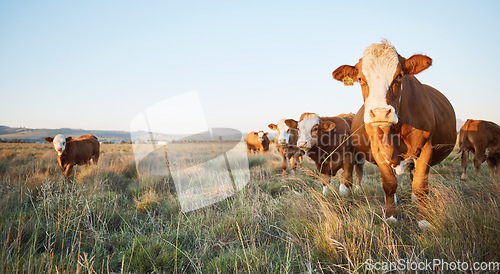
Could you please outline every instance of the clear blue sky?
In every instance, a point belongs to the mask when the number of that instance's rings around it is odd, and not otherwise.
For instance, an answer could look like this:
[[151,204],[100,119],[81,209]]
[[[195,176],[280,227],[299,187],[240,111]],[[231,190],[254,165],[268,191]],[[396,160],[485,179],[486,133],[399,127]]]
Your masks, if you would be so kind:
[[400,54],[406,57],[422,52],[434,59],[433,66],[416,77],[442,91],[454,105],[458,119],[470,118],[500,121],[497,75],[500,62],[500,1],[427,1],[33,1],[0,1],[0,124],[14,127],[47,128],[69,127],[74,128],[128,130],[132,117],[152,105],[185,92],[198,90],[209,127],[230,127],[243,131],[266,130],[268,124],[282,117],[297,118],[304,112],[316,112],[322,115],[334,115],[345,112],[356,112],[362,103],[360,86],[346,87],[332,79],[331,72],[340,65],[356,63],[367,46],[386,38],[392,42]]

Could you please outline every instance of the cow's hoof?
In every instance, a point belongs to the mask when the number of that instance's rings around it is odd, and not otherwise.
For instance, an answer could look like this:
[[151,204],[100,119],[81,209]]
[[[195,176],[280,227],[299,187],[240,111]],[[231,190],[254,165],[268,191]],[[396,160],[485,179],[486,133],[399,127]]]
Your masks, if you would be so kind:
[[424,220],[420,220],[419,222],[418,220],[418,224],[420,228],[420,229],[428,231],[430,230],[434,230],[434,226],[429,223],[428,221]]
[[349,191],[347,187],[344,184],[340,184],[339,189],[339,195],[342,197],[348,197],[349,195]]
[[324,196],[326,196],[330,194],[331,192],[330,188],[327,186],[323,186],[323,192],[322,192]]
[[464,174],[461,175],[461,180],[465,180],[463,181],[467,180],[467,176]]
[[414,193],[412,191],[411,197],[412,201],[417,202],[418,202],[418,199]]
[[392,216],[388,218],[387,217],[386,222],[389,224],[393,224],[397,223],[397,218],[396,218],[393,216]]

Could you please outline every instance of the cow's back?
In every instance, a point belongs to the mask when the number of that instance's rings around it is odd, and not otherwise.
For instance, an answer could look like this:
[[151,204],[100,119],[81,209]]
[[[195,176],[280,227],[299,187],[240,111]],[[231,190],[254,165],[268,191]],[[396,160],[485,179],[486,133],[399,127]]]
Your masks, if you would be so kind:
[[98,158],[99,156],[100,145],[98,140],[95,136],[91,135],[82,135],[78,139],[71,141],[67,143],[68,148],[68,154],[76,164],[84,164],[88,162],[92,158]]

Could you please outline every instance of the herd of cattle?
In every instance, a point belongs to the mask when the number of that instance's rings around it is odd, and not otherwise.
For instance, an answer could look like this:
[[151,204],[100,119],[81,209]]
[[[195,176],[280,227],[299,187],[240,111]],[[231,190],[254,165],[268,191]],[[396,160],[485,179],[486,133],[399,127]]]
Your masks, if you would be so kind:
[[[457,136],[455,112],[451,104],[443,94],[430,86],[420,83],[414,76],[432,65],[432,59],[424,55],[414,55],[409,58],[402,57],[391,44],[384,40],[380,43],[368,46],[356,65],[342,65],[332,72],[333,78],[351,87],[354,81],[360,83],[364,104],[356,114],[343,114],[333,117],[321,117],[314,113],[303,113],[298,121],[291,119],[280,119],[277,124],[268,124],[269,128],[278,132],[274,145],[282,158],[283,175],[285,175],[288,161],[295,175],[297,162],[301,163],[304,156],[311,158],[322,176],[323,192],[326,194],[330,180],[339,170],[343,169],[339,190],[339,194],[345,196],[352,192],[353,170],[358,185],[361,182],[365,160],[376,164],[381,172],[382,184],[385,194],[385,219],[390,222],[397,222],[396,199],[397,180],[395,173],[400,175],[408,168],[412,181],[412,191],[419,204],[419,226],[423,228],[433,227],[426,220],[428,216],[427,201],[429,191],[428,180],[430,167],[439,163],[449,155],[455,146]],[[492,122],[468,119],[459,132],[459,154],[462,158],[462,179],[465,179],[469,152],[474,153],[474,167],[479,173],[481,163],[487,161],[493,176],[500,176],[500,127]],[[70,176],[73,166],[97,162],[99,157],[99,141],[92,135],[82,136],[76,139],[58,134],[55,138],[47,137],[46,141],[54,144],[59,164],[65,175]],[[255,152],[269,150],[269,139],[266,131],[250,132],[246,137],[247,150]]]

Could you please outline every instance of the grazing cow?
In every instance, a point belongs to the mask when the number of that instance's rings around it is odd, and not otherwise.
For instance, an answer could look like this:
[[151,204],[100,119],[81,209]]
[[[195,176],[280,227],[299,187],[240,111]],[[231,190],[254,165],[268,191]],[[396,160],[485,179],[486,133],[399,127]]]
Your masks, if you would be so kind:
[[340,196],[347,196],[351,193],[351,189],[353,181],[352,177],[353,169],[355,170],[357,184],[360,185],[363,173],[363,169],[364,159],[358,157],[358,155],[350,141],[352,114],[342,115],[334,117],[321,117],[314,113],[303,113],[298,122],[292,119],[285,120],[285,123],[291,128],[298,129],[300,138],[297,142],[298,147],[306,151],[306,155],[312,159],[315,163],[318,171],[322,174],[323,194],[327,194],[328,185],[339,169],[343,169],[343,173],[339,190]]
[[397,187],[397,180],[392,168],[402,171],[410,161],[414,161],[415,169],[412,184],[413,194],[417,197],[419,205],[419,227],[428,228],[432,227],[425,219],[427,215],[428,180],[429,168],[445,159],[452,152],[456,139],[456,119],[453,107],[444,95],[432,87],[422,84],[413,76],[426,69],[432,64],[432,59],[423,55],[414,55],[407,59],[398,54],[395,48],[384,39],[381,44],[374,44],[366,48],[362,57],[355,66],[345,65],[339,67],[332,74],[334,79],[341,81],[350,86],[353,81],[361,83],[364,105],[359,111],[353,121],[352,127],[357,136],[353,136],[356,149],[365,154],[369,160],[374,160],[380,169],[386,201],[385,216],[387,221],[397,221],[395,194]]
[[269,147],[269,140],[267,136],[268,132],[258,131],[260,132],[251,132],[247,134],[246,139],[247,149],[252,152],[256,153],[259,151],[265,152],[268,151]]
[[464,125],[461,128],[459,135],[459,153],[457,156],[461,153],[462,167],[462,172],[461,179],[466,180],[466,171],[468,162],[469,152],[474,152],[474,166],[477,173],[479,174],[481,164],[486,160],[490,168],[491,174],[493,176],[500,176],[500,126],[492,122],[480,120],[474,120],[468,119]]
[[277,124],[269,124],[268,127],[272,130],[277,130],[278,134],[275,140],[275,146],[282,158],[282,168],[283,170],[282,175],[285,176],[287,167],[287,159],[290,159],[290,164],[294,175],[296,174],[297,160],[301,164],[304,153],[301,149],[297,147],[298,133],[298,129],[293,129],[289,127],[285,124],[285,119],[280,119]]
[[57,134],[54,138],[50,137],[45,138],[46,141],[53,144],[58,156],[57,157],[58,162],[65,176],[69,177],[74,165],[79,165],[88,164],[91,159],[93,164],[97,164],[99,157],[100,144],[97,138],[92,135],[84,135],[75,140],[71,136],[66,138],[61,134]]

